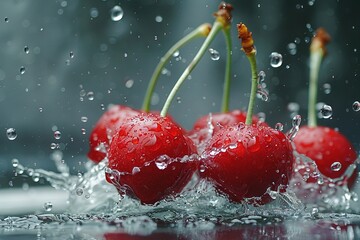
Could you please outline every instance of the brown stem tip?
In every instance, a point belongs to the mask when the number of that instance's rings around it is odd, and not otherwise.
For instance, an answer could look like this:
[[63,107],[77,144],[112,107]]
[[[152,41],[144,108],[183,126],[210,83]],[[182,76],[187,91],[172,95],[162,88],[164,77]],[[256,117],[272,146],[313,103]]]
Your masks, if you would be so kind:
[[318,28],[315,35],[312,40],[310,47],[311,52],[312,51],[316,51],[320,49],[323,51],[324,55],[327,53],[325,46],[330,42],[331,38],[327,31],[323,28]]
[[256,52],[256,50],[254,46],[254,42],[252,37],[252,33],[250,32],[249,31],[245,24],[241,23],[239,24],[237,24],[238,34],[238,38],[241,39],[242,43],[242,49],[245,53],[246,55],[255,54]]
[[232,16],[231,12],[233,9],[232,5],[224,2],[221,2],[218,8],[218,10],[214,15],[218,21],[222,23],[224,27],[230,26],[232,20]]

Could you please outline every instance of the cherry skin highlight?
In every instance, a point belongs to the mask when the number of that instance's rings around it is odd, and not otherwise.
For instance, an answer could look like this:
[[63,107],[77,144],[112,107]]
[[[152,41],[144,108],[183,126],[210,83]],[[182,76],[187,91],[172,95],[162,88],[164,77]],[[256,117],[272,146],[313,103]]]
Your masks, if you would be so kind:
[[[313,127],[303,126],[305,127],[301,127],[294,140],[297,153],[303,154],[311,159],[315,162],[320,173],[329,178],[334,179],[342,177],[350,165],[356,163],[357,155],[351,143],[339,132],[331,128],[319,126]],[[348,182],[349,187],[353,185],[356,177],[351,176]],[[357,175],[355,170],[354,174]]]
[[97,163],[101,161],[106,157],[109,146],[112,138],[116,131],[125,121],[128,118],[138,115],[140,112],[126,106],[118,105],[114,105],[103,114],[98,121],[92,131],[90,135],[89,141],[90,147],[88,154],[87,153],[88,158]]
[[[112,173],[107,172],[106,177],[107,181],[115,185],[121,195],[127,194],[138,199],[144,204],[153,204],[169,196],[173,196],[181,192],[192,176],[197,167],[197,161],[191,158],[186,157],[196,153],[196,148],[191,140],[183,134],[182,129],[168,118],[149,113],[142,113],[129,119],[120,126],[110,145],[109,152],[109,162],[108,166],[112,171]],[[114,177],[114,172],[118,174],[118,178]]]
[[205,156],[202,162],[204,171],[200,171],[201,176],[213,183],[218,191],[228,196],[230,200],[237,202],[241,202],[245,200],[254,204],[264,204],[273,200],[267,192],[268,190],[284,192],[292,173],[294,162],[294,158],[292,148],[290,142],[283,133],[267,126],[247,125],[240,123],[240,124],[226,127],[218,131],[210,141],[205,150],[203,156]]

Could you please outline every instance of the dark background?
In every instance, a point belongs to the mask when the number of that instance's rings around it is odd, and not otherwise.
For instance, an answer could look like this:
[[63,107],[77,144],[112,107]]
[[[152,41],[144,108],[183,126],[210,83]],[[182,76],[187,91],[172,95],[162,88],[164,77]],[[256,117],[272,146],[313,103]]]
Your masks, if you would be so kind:
[[[88,137],[92,127],[104,111],[102,107],[111,103],[124,104],[136,108],[140,108],[148,81],[160,57],[179,39],[202,23],[214,21],[213,15],[220,1],[207,0],[191,1],[152,0],[144,1],[117,1],[109,0],[87,1],[3,0],[0,5],[0,188],[6,188],[10,185],[21,186],[13,177],[11,159],[16,158],[25,166],[54,169],[54,165],[49,156],[54,151],[49,146],[55,142],[63,152],[65,162],[72,166],[72,172],[83,172],[88,146]],[[332,41],[328,47],[328,54],[321,68],[318,101],[333,106],[333,119],[319,120],[319,124],[339,128],[352,142],[356,149],[360,150],[360,112],[352,111],[352,102],[360,100],[359,87],[360,22],[358,15],[360,8],[359,1],[314,0],[298,1],[253,1],[237,0],[228,2],[233,3],[233,82],[231,94],[231,108],[246,108],[248,102],[247,98],[250,87],[250,68],[245,55],[241,52],[237,38],[235,24],[241,21],[245,23],[253,33],[257,50],[258,69],[266,72],[266,81],[270,94],[269,102],[257,101],[256,111],[266,113],[268,123],[273,126],[278,122],[283,123],[285,132],[290,128],[291,120],[287,107],[289,102],[300,103],[300,113],[306,121],[309,42],[318,26],[325,27],[332,36]],[[169,113],[188,130],[199,116],[220,110],[222,88],[226,54],[224,37],[220,34],[210,46],[220,52],[220,60],[212,61],[208,52],[178,93],[179,100],[173,102]],[[155,92],[158,99],[151,108],[160,110],[169,91],[198,49],[203,40],[198,39],[180,51],[181,60],[173,58],[167,68],[169,75],[162,75]],[[280,68],[271,68],[269,58],[270,52],[280,52],[284,58]],[[122,7],[125,16],[119,21],[112,21],[110,11],[116,4]],[[7,139],[6,128],[16,128],[18,137],[12,141]],[[296,43],[296,54],[289,54],[288,43]],[[326,94],[322,87],[325,82],[331,84],[331,93]],[[61,139],[56,140],[53,133],[57,129],[62,132]],[[94,100],[81,95],[94,92]],[[22,66],[26,69],[24,74],[19,74]],[[28,55],[24,50],[25,45],[30,49]],[[82,117],[87,117],[87,122],[80,121]],[[70,58],[71,51],[75,57]]]

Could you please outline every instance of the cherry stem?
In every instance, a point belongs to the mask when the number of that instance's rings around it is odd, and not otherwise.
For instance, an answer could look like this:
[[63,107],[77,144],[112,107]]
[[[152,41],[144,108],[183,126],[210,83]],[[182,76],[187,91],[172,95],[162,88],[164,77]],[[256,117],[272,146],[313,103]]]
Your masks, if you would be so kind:
[[215,21],[211,30],[200,49],[194,58],[185,70],[176,83],[170,93],[166,100],[166,101],[161,111],[160,116],[165,117],[167,113],[171,103],[179,89],[182,84],[190,74],[191,73],[207,50],[210,44],[213,40],[219,31],[223,28],[223,24],[218,21]]
[[320,49],[316,51],[311,51],[310,60],[310,75],[309,90],[308,111],[308,126],[311,127],[316,127],[317,125],[316,105],[317,99],[318,79],[321,62],[323,58],[323,51]]
[[164,67],[169,61],[175,52],[177,51],[185,45],[195,39],[199,37],[205,37],[209,34],[211,27],[211,25],[207,23],[201,25],[191,32],[185,36],[172,46],[160,60],[153,73],[148,85],[142,107],[142,111],[149,112],[150,108],[151,99],[156,85],[159,78],[160,74]]
[[230,91],[231,77],[232,53],[231,31],[230,24],[229,26],[223,29],[223,32],[225,37],[227,52],[226,64],[225,75],[222,104],[221,111],[224,113],[229,111],[229,101]]
[[247,55],[251,68],[251,72],[252,76],[251,81],[251,89],[250,96],[247,113],[245,124],[250,125],[252,124],[252,119],[256,97],[258,84],[258,80],[257,65],[255,56],[256,52],[251,52],[253,53],[247,54]]
[[330,35],[326,31],[326,30],[322,28],[318,28],[315,35],[312,40],[310,47],[310,76],[309,89],[308,112],[308,127],[316,127],[317,125],[316,107],[318,83],[319,71],[322,60],[326,53],[326,45],[331,39]]

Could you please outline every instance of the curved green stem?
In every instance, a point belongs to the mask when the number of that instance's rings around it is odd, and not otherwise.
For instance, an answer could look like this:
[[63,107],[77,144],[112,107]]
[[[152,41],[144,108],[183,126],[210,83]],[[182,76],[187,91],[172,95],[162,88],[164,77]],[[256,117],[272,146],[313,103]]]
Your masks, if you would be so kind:
[[322,59],[324,54],[322,49],[320,49],[316,51],[311,51],[310,60],[310,75],[309,90],[308,111],[308,126],[311,127],[316,127],[317,125],[316,106],[317,98],[318,78],[320,66]]
[[247,56],[250,63],[251,69],[252,78],[251,81],[251,87],[250,98],[247,113],[245,124],[250,125],[252,124],[252,119],[254,108],[257,90],[258,80],[257,65],[256,63],[255,52],[251,52],[253,53],[247,54]]
[[187,35],[181,39],[167,51],[165,55],[160,59],[160,61],[156,67],[149,82],[149,84],[143,101],[142,110],[146,112],[149,112],[150,108],[151,98],[158,79],[162,70],[176,51],[194,39],[200,37],[205,36],[203,37],[207,37],[209,30],[207,29],[212,27],[208,24],[202,24],[194,30]]
[[204,42],[200,49],[194,58],[185,70],[176,83],[170,93],[161,111],[160,116],[165,117],[171,103],[180,87],[198,63],[207,50],[211,42],[212,42],[216,35],[223,26],[220,22],[216,21],[215,22],[208,36]]
[[231,68],[232,62],[231,64],[232,58],[232,49],[231,34],[231,30],[230,26],[227,27],[223,29],[223,30],[225,38],[227,50],[226,67],[225,72],[225,76],[223,94],[222,104],[221,111],[224,113],[229,111],[229,100],[230,94],[231,74]]

